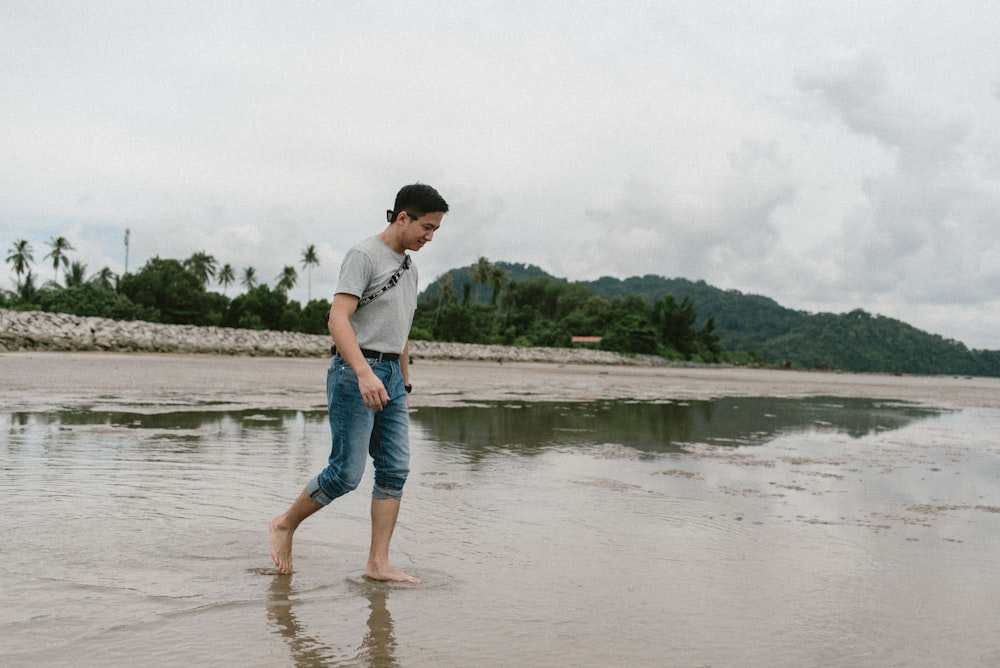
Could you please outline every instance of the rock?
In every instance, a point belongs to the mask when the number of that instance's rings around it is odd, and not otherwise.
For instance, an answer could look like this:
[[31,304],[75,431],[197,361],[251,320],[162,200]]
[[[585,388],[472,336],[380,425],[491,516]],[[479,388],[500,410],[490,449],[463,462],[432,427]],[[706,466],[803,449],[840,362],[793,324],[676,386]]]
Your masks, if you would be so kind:
[[[320,357],[329,355],[331,340],[328,335],[312,335],[304,333],[162,324],[137,321],[122,321],[57,313],[0,310],[0,351],[41,350],[216,354],[293,357]],[[653,356],[628,356],[600,350],[486,345],[421,341],[410,341],[410,359],[440,359],[561,363],[654,365],[668,364],[663,359]]]

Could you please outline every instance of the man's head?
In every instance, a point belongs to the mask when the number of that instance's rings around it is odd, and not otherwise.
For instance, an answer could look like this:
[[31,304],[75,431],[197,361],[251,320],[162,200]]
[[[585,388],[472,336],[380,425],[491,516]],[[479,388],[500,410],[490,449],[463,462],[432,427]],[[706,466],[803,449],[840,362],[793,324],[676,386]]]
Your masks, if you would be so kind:
[[440,194],[431,186],[417,183],[405,186],[397,193],[393,209],[387,211],[387,222],[392,223],[396,222],[402,212],[406,212],[410,218],[415,219],[429,213],[446,213],[449,209],[448,204]]
[[392,210],[387,211],[387,220],[390,225],[380,237],[395,251],[401,253],[406,250],[417,251],[432,240],[435,233],[440,226],[444,215],[448,210],[448,204],[433,187],[422,184],[414,184],[403,187],[398,193]]

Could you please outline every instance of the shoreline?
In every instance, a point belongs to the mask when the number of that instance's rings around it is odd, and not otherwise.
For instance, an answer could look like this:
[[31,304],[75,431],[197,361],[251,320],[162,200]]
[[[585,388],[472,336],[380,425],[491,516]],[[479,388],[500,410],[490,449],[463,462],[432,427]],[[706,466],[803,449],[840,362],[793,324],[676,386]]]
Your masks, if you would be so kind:
[[[131,322],[39,312],[0,311],[0,398],[8,411],[37,411],[71,406],[91,408],[128,406],[145,412],[187,409],[212,410],[254,408],[325,409],[325,377],[331,339],[325,335]],[[736,396],[802,397],[807,396],[855,397],[909,401],[946,408],[1000,408],[1000,378],[964,376],[927,376],[673,363],[656,357],[630,356],[589,349],[526,348],[489,345],[411,341],[411,381],[415,387],[411,407],[457,405],[473,401],[567,401],[622,400],[665,402]]]
[[[415,359],[410,368],[411,408],[466,405],[477,402],[588,402],[609,400],[663,403],[708,400],[724,397],[764,397],[787,398],[822,397],[861,398],[908,402],[950,410],[975,409],[1000,410],[1000,378],[896,375],[724,367],[688,367],[561,363]],[[325,387],[328,359],[311,357],[256,357],[225,355],[95,352],[26,351],[0,353],[0,403],[6,413],[36,413],[70,410],[152,413],[187,411],[294,410],[326,410]]]
[[[38,351],[192,354],[304,358],[329,356],[330,336],[266,330],[253,330],[208,326],[180,325],[118,320],[34,311],[23,312],[0,309],[0,353]],[[657,366],[696,366],[692,363],[672,363],[657,356],[640,355],[632,356],[605,351],[581,348],[548,348],[437,342],[411,340],[410,355],[413,360],[464,360]]]

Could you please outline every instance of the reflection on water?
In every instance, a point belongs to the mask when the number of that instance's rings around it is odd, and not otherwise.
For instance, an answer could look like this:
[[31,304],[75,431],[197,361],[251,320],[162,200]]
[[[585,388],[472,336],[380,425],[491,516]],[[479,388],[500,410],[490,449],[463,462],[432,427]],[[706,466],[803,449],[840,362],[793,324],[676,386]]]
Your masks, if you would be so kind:
[[843,432],[854,438],[902,427],[916,420],[939,414],[941,410],[882,400],[831,398],[790,399],[745,397],[673,403],[648,403],[617,401],[603,401],[591,403],[497,402],[458,407],[423,408],[413,413],[412,420],[426,430],[435,440],[462,448],[483,449],[510,448],[519,453],[529,454],[543,448],[568,445],[614,443],[651,453],[681,452],[689,444],[750,445],[766,442],[779,434],[801,431],[820,431]]
[[111,411],[67,410],[51,413],[9,413],[11,427],[31,425],[98,427],[162,431],[182,434],[186,431],[203,435],[216,431],[222,431],[234,428],[283,430],[300,424],[306,416],[315,419],[325,419],[325,411],[304,412],[291,410],[203,411],[184,411],[154,414]]
[[394,562],[424,579],[422,585],[400,587],[361,578],[368,550],[370,469],[360,489],[308,521],[296,535],[295,576],[275,576],[267,551],[266,520],[288,502],[327,457],[328,427],[325,412],[274,411],[146,413],[79,411],[0,414],[0,533],[5,539],[0,571],[0,665],[130,665],[140,656],[144,665],[444,666],[773,665],[997,665],[1000,655],[995,609],[1000,587],[993,565],[1000,546],[1000,445],[996,440],[997,411],[940,411],[904,403],[819,397],[807,399],[734,398],[676,403],[495,403],[413,411],[413,469],[394,543]]
[[387,605],[389,590],[386,586],[378,586],[374,584],[368,594],[368,598],[371,611],[368,618],[368,631],[362,643],[363,650],[362,657],[373,668],[394,668],[399,665],[395,655],[396,643],[393,633],[393,621]]
[[332,649],[316,639],[307,632],[299,621],[294,611],[294,602],[290,597],[292,593],[291,576],[279,576],[273,578],[269,587],[270,597],[267,608],[268,618],[277,628],[282,637],[286,639],[290,650],[294,665],[301,668],[310,668],[329,665]]
[[[940,414],[940,409],[886,400],[817,397],[802,399],[746,397],[654,403],[609,400],[583,403],[529,402],[477,402],[468,406],[420,408],[411,412],[411,420],[441,443],[487,449],[508,447],[525,454],[546,447],[615,442],[650,453],[682,452],[687,444],[748,445],[763,443],[779,434],[800,431],[828,431],[845,433],[854,438],[900,428],[914,421]],[[253,431],[285,432],[302,428],[305,421],[326,423],[325,411],[267,410],[144,414],[74,410],[54,413],[8,413],[11,430],[32,425],[68,430],[127,429],[176,441],[201,439],[209,444],[214,434]]]
[[295,607],[298,602],[292,583],[292,576],[275,575],[269,587],[270,597],[267,609],[268,619],[287,643],[290,650],[293,665],[299,668],[314,668],[343,665],[357,666],[361,668],[394,668],[400,665],[395,655],[396,643],[393,632],[393,621],[387,605],[391,584],[375,582],[364,582],[356,584],[368,601],[367,632],[355,651],[339,651],[313,636],[308,629],[297,617]]

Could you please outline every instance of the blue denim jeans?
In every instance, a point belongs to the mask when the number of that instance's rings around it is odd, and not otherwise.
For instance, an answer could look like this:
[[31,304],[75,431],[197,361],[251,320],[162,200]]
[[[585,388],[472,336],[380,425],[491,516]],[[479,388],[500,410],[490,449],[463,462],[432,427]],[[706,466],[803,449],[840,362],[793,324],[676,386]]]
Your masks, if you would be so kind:
[[367,456],[371,456],[374,468],[373,498],[400,498],[409,470],[409,443],[408,432],[409,420],[406,396],[399,361],[367,360],[377,376],[383,383],[391,399],[381,412],[365,407],[359,390],[357,375],[339,354],[332,359],[327,378],[327,394],[332,443],[328,464],[322,472],[307,483],[307,490],[313,500],[324,506],[358,487],[364,472]]

